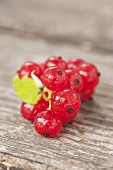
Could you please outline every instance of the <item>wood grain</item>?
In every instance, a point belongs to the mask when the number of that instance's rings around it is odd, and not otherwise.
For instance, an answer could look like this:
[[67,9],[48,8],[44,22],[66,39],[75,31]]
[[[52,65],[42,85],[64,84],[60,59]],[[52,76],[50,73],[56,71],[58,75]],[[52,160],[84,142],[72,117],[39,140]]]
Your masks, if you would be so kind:
[[[0,3],[0,80],[0,170],[4,169],[9,170],[55,170],[60,169],[69,170],[93,170],[97,169],[108,170],[113,168],[113,93],[113,80],[112,76],[113,72],[113,57],[109,54],[113,52],[113,22],[112,24],[113,16],[112,10],[113,2],[106,0],[101,1],[93,0],[82,1],[70,0],[59,0],[55,1],[49,0],[45,3],[45,1],[32,0],[1,0]],[[97,65],[101,73],[101,77],[100,84],[97,89],[93,101],[88,101],[83,103],[76,119],[68,125],[64,126],[61,133],[58,137],[51,139],[41,138],[34,130],[33,125],[23,119],[20,115],[19,110],[21,102],[16,96],[13,90],[12,83],[12,78],[21,64],[27,60],[32,60],[38,62],[43,62],[49,55],[60,55],[67,59],[72,56],[78,56]],[[102,53],[98,55],[97,51],[101,51]]]
[[59,0],[55,1],[51,0],[46,1],[42,0],[43,1],[37,0],[0,0],[0,31],[3,33],[26,38],[30,38],[35,39],[42,38],[59,43],[64,42],[69,42],[78,45],[82,48],[83,45],[87,48],[90,46],[91,49],[101,50],[108,53],[113,53],[113,11],[113,1],[107,0],[97,1],[99,0],[85,0],[87,1],[79,0]]
[[[112,77],[113,73],[113,57],[110,55],[100,55],[96,53],[96,51],[92,54],[75,48],[75,46],[68,44],[62,44],[57,45],[40,39],[34,41],[32,40],[22,39],[17,37],[5,35],[0,35],[0,55],[0,123],[0,163],[1,169],[32,170],[52,170],[56,169],[63,170],[93,170],[97,169],[108,170],[113,168],[113,97],[113,81]],[[28,60],[32,60],[37,62],[41,62],[47,59],[48,56],[53,55],[63,55],[66,60],[71,56],[78,56],[84,59],[97,65],[102,75],[100,80],[100,84],[97,89],[93,101],[88,101],[83,103],[77,117],[74,121],[63,127],[62,131],[59,136],[52,139],[47,139],[40,136],[34,131],[33,124],[29,123],[20,116],[19,109],[21,102],[16,96],[13,90],[12,85],[12,78],[16,71],[24,61]]]

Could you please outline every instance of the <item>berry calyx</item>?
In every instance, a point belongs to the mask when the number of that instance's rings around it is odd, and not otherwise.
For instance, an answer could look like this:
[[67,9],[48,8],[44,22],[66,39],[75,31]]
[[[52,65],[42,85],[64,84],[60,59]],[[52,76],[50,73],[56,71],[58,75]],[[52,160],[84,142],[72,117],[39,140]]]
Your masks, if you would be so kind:
[[80,68],[79,72],[82,77],[84,82],[83,91],[85,90],[89,90],[94,88],[96,85],[97,87],[97,85],[99,81],[98,70],[97,69],[93,64],[85,63],[86,64],[82,64]]
[[46,137],[50,138],[55,136],[59,134],[61,130],[62,126],[62,119],[52,110],[48,110],[46,111],[41,112],[35,117],[34,124],[35,130],[41,135],[45,137]]
[[49,58],[45,63],[45,69],[49,67],[57,66],[58,67],[64,69],[66,68],[67,64],[62,58],[63,57],[59,57],[53,56]]
[[18,71],[18,75],[21,80],[23,77],[23,76],[27,76],[29,78],[33,78],[31,76],[31,72],[34,71],[35,71],[35,75],[40,78],[42,76],[43,72],[41,68],[38,64],[37,64],[33,62],[29,61],[25,63],[24,63]]
[[54,91],[61,90],[65,88],[68,80],[68,77],[65,71],[62,69],[58,67],[49,67],[51,68],[47,68],[44,72],[42,77],[42,81],[45,86],[50,90]]

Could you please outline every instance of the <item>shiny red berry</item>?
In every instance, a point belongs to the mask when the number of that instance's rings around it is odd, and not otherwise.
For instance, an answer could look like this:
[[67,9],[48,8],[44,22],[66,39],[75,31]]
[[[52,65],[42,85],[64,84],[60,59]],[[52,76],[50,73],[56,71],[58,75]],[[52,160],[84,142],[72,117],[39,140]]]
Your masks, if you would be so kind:
[[67,69],[72,69],[76,70],[80,68],[80,67],[85,61],[81,59],[77,58],[73,58],[69,60],[67,64]]
[[50,138],[55,136],[59,134],[61,130],[62,126],[62,121],[60,117],[61,116],[59,116],[52,110],[49,110],[41,112],[35,117],[34,124],[35,130],[41,135],[45,137],[46,137]]
[[42,70],[43,73],[45,69],[45,63],[41,63],[39,64]]
[[70,89],[64,89],[66,90],[55,92],[53,94],[51,100],[51,105],[54,110],[63,118],[67,116],[68,116],[72,117],[70,116],[75,115],[80,108],[80,98],[79,96],[74,90]]
[[33,62],[29,61],[25,63],[21,66],[20,70],[18,70],[18,75],[20,79],[24,76],[28,76],[26,77],[31,78],[31,72],[34,71],[35,71],[35,75],[40,78],[42,76],[43,72],[41,68],[38,64],[37,64]]
[[34,105],[25,103],[26,102],[22,102],[21,107],[21,113],[24,118],[28,120],[34,120],[34,117],[40,112],[47,109],[49,106],[49,102],[45,101],[42,97],[38,102],[38,103]]
[[65,88],[68,80],[68,77],[66,73],[63,69],[56,67],[49,67],[51,68],[47,68],[44,72],[42,77],[42,81],[45,86],[49,89],[53,91],[61,90]]
[[92,90],[88,89],[90,90],[81,91],[80,93],[80,97],[81,101],[85,101],[92,97],[95,91],[95,89],[90,89]]
[[65,69],[67,65],[67,63],[61,58],[63,57],[59,57],[53,56],[49,58],[45,63],[45,68],[56,66],[60,68]]
[[71,88],[77,92],[80,92],[82,90],[83,86],[83,78],[82,77],[77,71],[73,70],[65,70],[68,76],[67,88]]
[[62,118],[63,125],[64,125],[70,122],[76,118],[77,114],[77,113],[67,116],[63,117]]
[[84,63],[86,64],[82,64],[80,68],[79,72],[83,79],[84,83],[83,90],[88,90],[92,89],[97,85],[99,81],[99,77],[97,68],[92,64]]

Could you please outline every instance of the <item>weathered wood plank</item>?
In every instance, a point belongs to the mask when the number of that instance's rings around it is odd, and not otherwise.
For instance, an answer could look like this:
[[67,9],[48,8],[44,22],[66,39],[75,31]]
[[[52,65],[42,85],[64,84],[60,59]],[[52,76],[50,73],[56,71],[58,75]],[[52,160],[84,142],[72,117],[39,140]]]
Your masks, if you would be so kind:
[[[20,38],[15,38],[11,36],[0,35],[0,55],[0,124],[0,167],[13,167],[30,170],[32,169],[37,170],[45,169],[50,170],[58,169],[73,170],[85,170],[89,169],[93,170],[98,169],[113,169],[113,105],[111,101],[113,100],[113,96],[112,92],[113,88],[113,81],[112,77],[113,71],[113,60],[112,56],[108,55],[103,55],[101,56],[95,53],[93,54],[81,51],[75,49],[75,46],[67,45],[59,45],[49,44],[48,42],[40,40],[36,41],[29,40],[25,40]],[[52,139],[47,139],[40,136],[34,131],[33,125],[26,121],[21,117],[19,113],[20,101],[16,96],[12,88],[12,77],[16,71],[23,62],[27,60],[31,60],[39,62],[43,61],[52,54],[57,55],[61,55],[66,56],[65,59],[69,59],[69,56],[74,56],[76,55],[90,62],[95,63],[98,67],[102,75],[99,87],[98,87],[93,101],[87,101],[86,103],[82,103],[82,107],[76,119],[71,123],[63,127],[61,134],[57,137]],[[5,159],[5,164],[3,164],[3,159]]]
[[88,48],[96,48],[104,50],[105,52],[108,51],[113,53],[113,21],[112,23],[113,17],[113,1],[104,0],[100,1],[96,0],[89,0],[85,1],[79,0],[80,1],[74,0],[59,0],[55,1],[51,0],[46,1],[34,0],[21,0],[23,1],[17,0],[0,0],[0,31],[7,33],[15,35],[13,36],[18,36],[32,38],[45,38],[52,41],[63,42],[67,42],[74,43],[80,46],[84,46]]
[[[0,168],[4,168],[3,169],[4,170],[7,170],[9,168],[11,170],[29,170],[27,169],[32,170],[36,170],[34,169],[41,170],[58,170],[57,168],[47,165],[43,164],[36,162],[38,163],[34,162],[32,164],[32,161],[30,161],[16,157],[9,155],[4,154],[0,154]],[[3,170],[1,169],[0,169],[1,170]]]

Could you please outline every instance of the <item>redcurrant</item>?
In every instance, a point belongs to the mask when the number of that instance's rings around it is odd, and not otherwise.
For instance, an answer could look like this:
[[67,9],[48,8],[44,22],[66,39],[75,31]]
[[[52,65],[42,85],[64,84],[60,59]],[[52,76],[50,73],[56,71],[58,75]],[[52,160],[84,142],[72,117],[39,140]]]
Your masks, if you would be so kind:
[[42,81],[45,86],[49,89],[53,91],[61,90],[65,88],[68,80],[68,77],[66,73],[63,69],[56,67],[49,67],[51,68],[47,68],[44,72],[42,77]]
[[92,64],[84,63],[86,64],[82,64],[80,68],[79,72],[82,77],[84,82],[83,91],[85,90],[89,90],[92,89],[98,84],[99,80],[98,71],[96,67]]
[[28,120],[34,120],[34,117],[41,111],[46,110],[49,106],[49,102],[46,101],[42,98],[38,101],[39,102],[34,105],[25,103],[26,102],[22,102],[21,109],[21,113],[24,118]]
[[40,66],[37,64],[33,62],[27,61],[29,62],[24,63],[18,72],[18,75],[20,79],[24,76],[28,76],[26,77],[31,78],[31,72],[34,71],[35,71],[35,75],[40,78],[42,76],[43,72]]
[[63,117],[62,118],[63,125],[64,125],[70,122],[75,119],[75,118],[77,114],[76,112],[75,114]]
[[65,69],[67,65],[67,63],[61,58],[63,57],[59,57],[53,56],[51,57],[47,60],[45,64],[45,68],[52,67],[52,66],[56,66],[60,68]]
[[44,72],[45,68],[45,63],[41,63],[39,64],[43,72]]
[[92,97],[92,96],[94,93],[95,89],[93,89],[89,90],[81,91],[80,94],[81,101],[85,101]]
[[58,112],[59,115],[63,118],[70,115],[70,116],[75,115],[80,108],[80,98],[79,96],[74,90],[70,89],[64,89],[66,90],[54,92],[51,99],[51,105],[56,112]]
[[76,92],[80,92],[82,90],[83,86],[83,79],[81,75],[76,71],[75,70],[71,70],[67,69],[69,70],[65,70],[68,76],[67,88],[71,88],[75,90]]
[[47,110],[42,112],[41,112],[35,117],[34,124],[35,130],[41,135],[45,137],[46,137],[50,138],[55,136],[59,134],[61,130],[62,126],[62,119],[52,110]]
[[79,69],[79,68],[85,61],[81,59],[77,58],[73,58],[69,60],[67,64],[67,69],[72,69],[76,70]]

